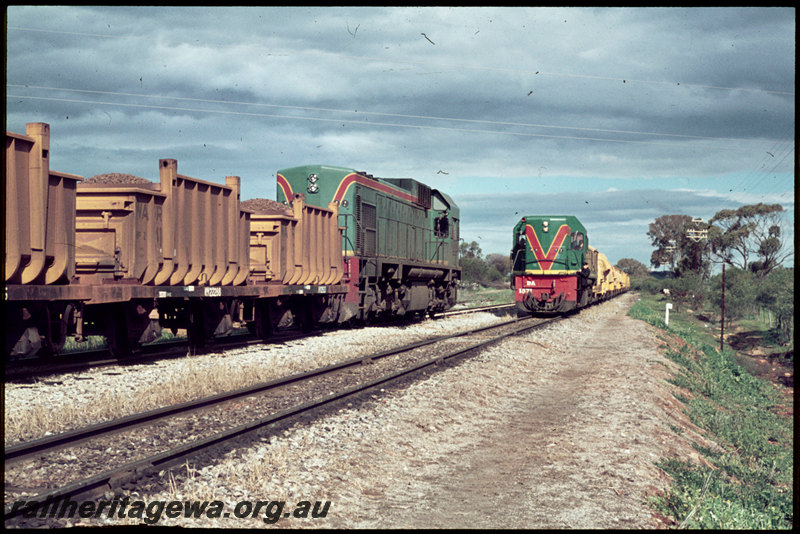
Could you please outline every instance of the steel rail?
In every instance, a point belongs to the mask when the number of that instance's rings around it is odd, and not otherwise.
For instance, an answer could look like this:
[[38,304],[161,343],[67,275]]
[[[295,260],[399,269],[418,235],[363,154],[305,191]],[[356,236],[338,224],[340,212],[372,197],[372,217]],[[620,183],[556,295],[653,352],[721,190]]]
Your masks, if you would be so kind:
[[[496,343],[511,336],[561,320],[561,316],[532,324],[526,324],[514,330],[426,360],[403,369],[303,404],[281,410],[265,417],[207,437],[187,443],[169,450],[122,466],[41,494],[26,501],[46,508],[59,501],[81,497],[90,497],[104,491],[116,489],[122,485],[157,472],[168,467],[181,463],[194,455],[241,436],[267,426],[345,398],[350,397],[455,357]],[[516,322],[529,323],[530,319],[518,319],[449,336],[445,336],[408,345],[415,348],[439,341],[468,335]],[[28,504],[4,512],[6,521],[27,511]],[[385,353],[398,352],[395,348]],[[371,358],[367,357],[357,359],[361,361]],[[374,354],[372,360],[380,356]]]
[[[179,338],[174,340],[157,342],[154,344],[142,345],[142,353],[122,359],[108,357],[108,349],[96,349],[59,354],[56,359],[71,359],[71,361],[58,362],[31,358],[10,362],[4,370],[5,381],[22,381],[48,374],[79,372],[115,365],[127,365],[144,364],[163,359],[171,359],[185,357],[188,344],[187,339]],[[250,334],[239,334],[229,337],[217,339],[203,347],[199,354],[215,352],[229,348],[236,348],[256,344],[276,344],[322,334],[324,330],[299,334],[295,332],[284,333],[265,339],[259,339]],[[448,317],[483,311],[491,311],[513,306],[512,303],[468,308],[444,312],[435,317]],[[102,359],[91,359],[100,356]]]
[[349,367],[355,366],[371,360],[376,360],[448,339],[459,337],[510,324],[519,320],[517,319],[462,332],[435,337],[405,345],[392,348],[378,353],[357,357],[330,365],[242,388],[132,415],[74,430],[6,447],[4,463],[6,468],[26,459],[77,445],[98,437],[127,431],[140,426],[154,423],[165,418],[188,413],[243,397],[261,393],[265,391]]
[[514,308],[515,304],[513,303],[509,303],[505,304],[500,304],[483,306],[475,307],[464,308],[453,310],[452,309],[441,314],[446,317],[454,316],[471,313],[475,313],[483,311],[493,311],[502,310],[508,308]]

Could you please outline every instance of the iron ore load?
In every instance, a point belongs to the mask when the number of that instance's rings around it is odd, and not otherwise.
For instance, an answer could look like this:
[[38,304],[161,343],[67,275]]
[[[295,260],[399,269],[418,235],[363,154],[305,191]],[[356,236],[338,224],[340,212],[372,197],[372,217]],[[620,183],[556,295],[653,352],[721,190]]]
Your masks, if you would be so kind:
[[[283,170],[278,177],[280,201],[240,201],[240,177],[227,176],[223,184],[179,174],[176,159],[159,160],[157,182],[119,174],[90,178],[50,170],[50,131],[46,123],[30,123],[25,134],[6,132],[5,207],[5,355],[57,354],[70,336],[79,341],[90,335],[104,335],[112,353],[123,357],[139,350],[140,346],[159,337],[162,329],[185,329],[191,346],[196,348],[243,325],[265,340],[277,329],[293,326],[302,328],[389,315],[434,313],[455,304],[455,285],[461,274],[457,262],[458,209],[448,196],[407,178],[393,185],[361,175],[339,193],[338,189],[327,200],[311,188],[307,172],[300,187],[295,173]],[[304,167],[318,169],[321,190],[326,192],[333,167]]]
[[575,216],[525,216],[517,223],[513,230],[511,286],[514,290],[517,310],[520,315],[541,314],[561,314],[580,309],[595,303],[612,298],[628,290],[630,286],[628,275],[610,264],[606,256],[590,246],[586,229]]

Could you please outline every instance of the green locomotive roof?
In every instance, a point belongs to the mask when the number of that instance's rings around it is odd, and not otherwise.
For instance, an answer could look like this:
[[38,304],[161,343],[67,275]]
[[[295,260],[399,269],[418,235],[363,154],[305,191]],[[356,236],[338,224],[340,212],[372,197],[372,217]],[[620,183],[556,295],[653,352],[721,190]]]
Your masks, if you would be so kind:
[[[324,198],[334,198],[340,181],[346,177],[354,174],[383,185],[377,188],[389,192],[386,187],[405,193],[400,195],[402,199],[420,204],[427,208],[432,208],[438,210],[447,210],[452,217],[459,218],[460,214],[459,208],[450,196],[439,190],[433,190],[428,186],[414,179],[408,178],[380,178],[365,172],[346,167],[327,165],[312,164],[281,169],[276,173],[284,177],[291,184],[296,186],[309,175],[315,174],[327,183],[321,186],[320,192]],[[308,201],[313,202],[307,189],[295,191],[305,193]],[[279,184],[279,202],[282,191]],[[361,183],[369,187],[369,181]]]
[[529,223],[537,221],[545,221],[566,223],[572,228],[585,231],[585,228],[576,216],[572,215],[528,215],[521,218],[518,224],[525,222]]

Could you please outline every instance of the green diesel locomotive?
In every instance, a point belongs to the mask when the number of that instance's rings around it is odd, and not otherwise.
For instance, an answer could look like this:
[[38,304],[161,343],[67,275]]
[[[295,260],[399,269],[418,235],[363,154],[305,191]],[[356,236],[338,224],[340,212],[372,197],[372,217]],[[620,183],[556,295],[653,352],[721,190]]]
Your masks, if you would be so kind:
[[380,178],[348,168],[322,165],[307,165],[280,170],[277,174],[277,200],[290,205],[298,195],[304,195],[307,204],[325,208],[336,207],[342,232],[342,247],[344,259],[344,282],[350,286],[339,321],[355,318],[368,321],[376,318],[401,316],[412,313],[422,316],[443,311],[456,303],[457,285],[461,272],[458,263],[458,252],[460,215],[458,207],[449,195],[409,178]]
[[519,315],[528,315],[533,313],[558,314],[573,311],[615,296],[628,290],[630,283],[627,274],[612,266],[605,256],[589,245],[587,230],[574,215],[535,215],[522,217],[513,229],[511,286],[515,291],[515,301]]

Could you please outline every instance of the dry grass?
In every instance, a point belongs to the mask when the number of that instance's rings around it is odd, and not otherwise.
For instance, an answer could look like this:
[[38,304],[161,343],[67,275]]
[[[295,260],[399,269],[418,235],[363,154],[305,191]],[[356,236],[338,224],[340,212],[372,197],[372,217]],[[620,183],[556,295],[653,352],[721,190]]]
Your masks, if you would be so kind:
[[[185,362],[181,372],[174,371],[167,377],[142,389],[135,388],[123,391],[105,390],[88,396],[79,403],[67,401],[54,405],[52,399],[40,398],[26,406],[9,409],[7,400],[4,418],[6,444],[22,440],[30,440],[50,434],[63,432],[83,426],[158,408],[257,384],[327,364],[327,360],[313,357],[289,358],[270,364],[259,363],[237,364],[231,359],[225,359],[226,365],[202,366],[190,360]],[[341,359],[352,357],[348,354]]]

